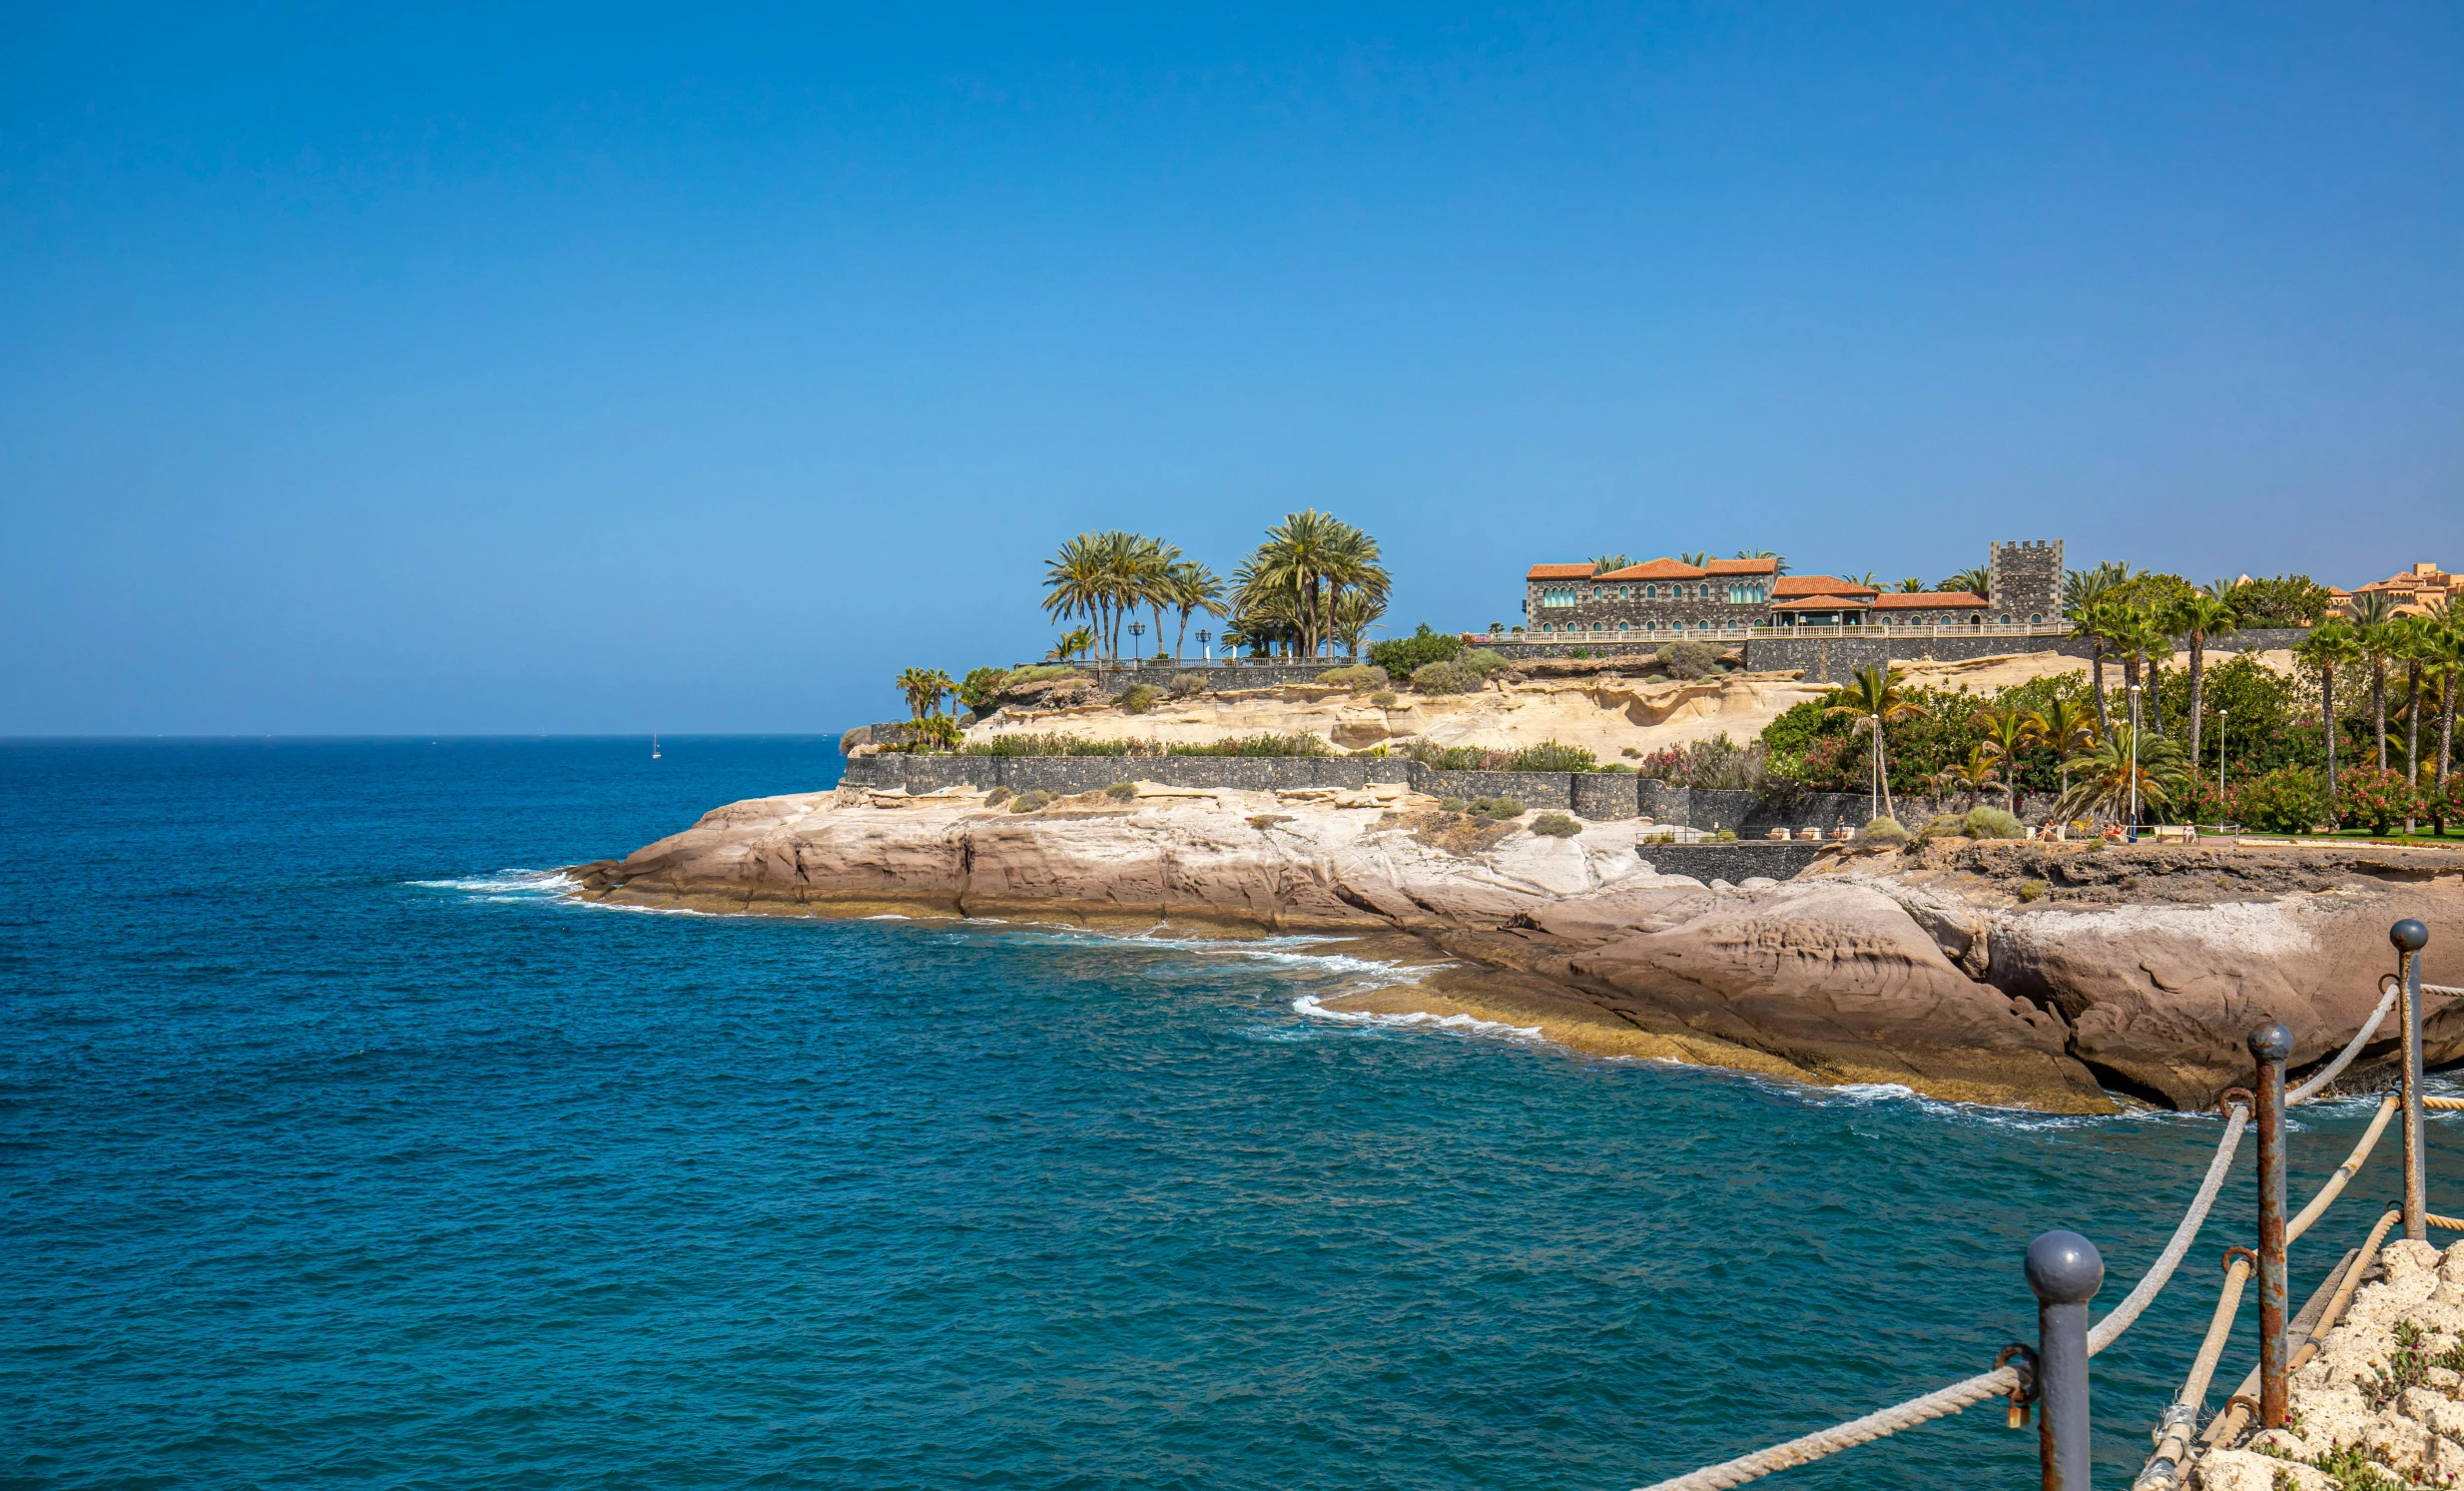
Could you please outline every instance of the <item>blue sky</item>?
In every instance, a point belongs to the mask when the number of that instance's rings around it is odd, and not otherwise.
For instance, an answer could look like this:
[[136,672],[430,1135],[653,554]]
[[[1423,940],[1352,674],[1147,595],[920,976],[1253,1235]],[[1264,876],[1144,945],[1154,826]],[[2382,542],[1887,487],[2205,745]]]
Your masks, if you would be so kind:
[[2117,556],[2201,577],[2297,569],[2350,585],[2424,557],[2464,567],[2464,12],[2452,7],[1343,6],[448,9],[20,7],[0,76],[0,733],[822,731],[899,712],[890,674],[1040,654],[1039,560],[1069,532],[1113,525],[1159,532],[1226,570],[1268,521],[1313,504],[1370,527],[1396,570],[1395,623],[1512,621],[1531,561],[1769,546],[1800,568],[1942,576],[2004,537],[2064,537],[2075,563]]

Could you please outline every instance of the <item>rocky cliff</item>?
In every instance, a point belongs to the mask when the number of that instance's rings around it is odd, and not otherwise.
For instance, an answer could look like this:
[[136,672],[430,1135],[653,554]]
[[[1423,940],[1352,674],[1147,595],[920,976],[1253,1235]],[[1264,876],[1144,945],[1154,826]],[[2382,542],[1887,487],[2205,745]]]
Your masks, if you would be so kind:
[[[1933,844],[1908,853],[1842,851],[1792,881],[1727,884],[1660,872],[1641,824],[1590,824],[1565,839],[1453,813],[1397,787],[1270,794],[1143,785],[1018,811],[979,792],[886,793],[852,788],[734,803],[634,855],[573,870],[588,899],[732,912],[844,915],[884,910],[1054,919],[1141,929],[1162,922],[1235,931],[1308,929],[1410,936],[1469,967],[1360,999],[1360,1009],[1420,1008],[1512,1018],[1578,1047],[1740,1067],[1822,1083],[1893,1082],[1942,1098],[2079,1113],[2111,1109],[2110,1090],[2172,1107],[2199,1108],[2249,1076],[2242,1035],[2272,1017],[2294,1030],[2297,1064],[2322,1059],[2349,1038],[2392,964],[2385,929],[2402,915],[2429,922],[2433,982],[2464,978],[2464,856],[2443,852]],[[2464,1012],[2431,1003],[2432,1060],[2464,1060]]]

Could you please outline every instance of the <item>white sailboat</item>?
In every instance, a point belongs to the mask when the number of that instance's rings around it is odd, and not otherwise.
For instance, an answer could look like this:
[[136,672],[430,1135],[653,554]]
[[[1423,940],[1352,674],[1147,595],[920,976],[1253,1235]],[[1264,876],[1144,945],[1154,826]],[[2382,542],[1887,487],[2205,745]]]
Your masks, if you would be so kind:
[[657,734],[654,732],[651,755],[651,759],[656,760],[661,758],[661,752]]

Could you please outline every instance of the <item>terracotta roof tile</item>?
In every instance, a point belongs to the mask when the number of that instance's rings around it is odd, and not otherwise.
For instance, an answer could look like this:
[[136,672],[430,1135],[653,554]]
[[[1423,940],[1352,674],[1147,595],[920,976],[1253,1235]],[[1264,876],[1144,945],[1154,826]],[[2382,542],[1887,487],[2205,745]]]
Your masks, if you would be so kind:
[[1662,557],[1616,570],[1601,578],[1621,580],[1694,579],[1703,577],[1708,571],[1681,562],[1672,558]]
[[1579,578],[1589,578],[1593,573],[1593,566],[1588,563],[1574,564],[1540,564],[1532,566],[1526,578],[1533,580]]
[[1772,573],[1777,569],[1778,560],[1773,558],[1755,559],[1715,559],[1708,562],[1704,572],[1713,575],[1732,575]]
[[1871,603],[1876,609],[1918,609],[1981,608],[1988,604],[1986,598],[1967,591],[1951,592],[1887,592],[1876,595]]
[[1842,594],[1835,592],[1802,597],[1774,604],[1772,611],[1827,610],[1863,610],[1872,600],[1871,594]]
[[1871,596],[1878,593],[1875,588],[1830,575],[1791,575],[1778,577],[1772,589],[1775,599],[1814,595],[1840,595]]

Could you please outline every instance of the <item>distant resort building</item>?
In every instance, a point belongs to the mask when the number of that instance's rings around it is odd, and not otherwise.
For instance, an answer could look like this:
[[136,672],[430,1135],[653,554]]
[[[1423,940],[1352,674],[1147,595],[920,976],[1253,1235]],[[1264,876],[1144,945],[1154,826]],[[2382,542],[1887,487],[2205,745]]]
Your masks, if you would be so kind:
[[2059,540],[1993,544],[1989,564],[1990,596],[1967,591],[1886,592],[1860,582],[1829,575],[1782,575],[1776,558],[1711,559],[1698,566],[1667,557],[1602,572],[1591,564],[1540,564],[1527,571],[1526,634],[1540,638],[1655,644],[1688,636],[1733,636],[1768,627],[1864,627],[1941,629],[2038,628],[2060,625],[2063,547]]
[[2464,575],[2447,574],[2437,563],[2424,561],[2413,564],[2409,570],[2360,587],[2350,594],[2330,588],[2330,603],[2349,614],[2356,597],[2381,592],[2388,596],[2397,615],[2422,614],[2444,605],[2464,606]]

